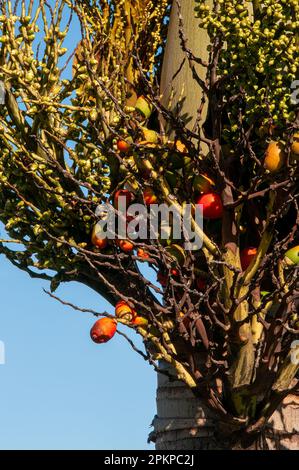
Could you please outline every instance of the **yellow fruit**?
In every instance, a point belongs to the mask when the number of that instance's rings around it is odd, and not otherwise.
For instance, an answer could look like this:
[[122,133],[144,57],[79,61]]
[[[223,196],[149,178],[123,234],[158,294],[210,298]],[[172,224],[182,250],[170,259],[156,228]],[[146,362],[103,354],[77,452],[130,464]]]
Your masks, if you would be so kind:
[[159,136],[157,132],[153,130],[151,130],[145,127],[141,127],[141,128],[145,142],[148,143],[157,143],[159,138]]
[[294,154],[299,155],[299,141],[294,141],[292,145],[291,149]]
[[143,117],[147,119],[151,116],[153,109],[153,107],[148,98],[142,95],[143,96],[138,97],[137,102],[136,100],[135,108]]
[[284,164],[285,163],[286,155],[282,144],[278,142],[273,141],[271,142],[270,142],[266,151],[264,163],[264,167],[272,173],[274,173],[280,170]]
[[299,133],[295,133],[293,137],[293,142],[291,148],[292,153],[296,155],[297,156],[299,156]]
[[299,264],[299,245],[290,249],[286,252],[285,257],[287,258],[287,262],[290,264]]

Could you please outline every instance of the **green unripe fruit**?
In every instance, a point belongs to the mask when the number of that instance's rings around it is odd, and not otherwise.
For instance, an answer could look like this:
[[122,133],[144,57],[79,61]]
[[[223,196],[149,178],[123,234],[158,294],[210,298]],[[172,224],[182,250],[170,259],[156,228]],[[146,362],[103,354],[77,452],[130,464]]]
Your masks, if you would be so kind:
[[290,264],[299,264],[299,245],[296,246],[287,251],[285,255],[287,263]]
[[135,105],[135,109],[144,117],[147,119],[151,116],[153,108],[151,104],[147,98],[143,96],[140,96],[137,100]]

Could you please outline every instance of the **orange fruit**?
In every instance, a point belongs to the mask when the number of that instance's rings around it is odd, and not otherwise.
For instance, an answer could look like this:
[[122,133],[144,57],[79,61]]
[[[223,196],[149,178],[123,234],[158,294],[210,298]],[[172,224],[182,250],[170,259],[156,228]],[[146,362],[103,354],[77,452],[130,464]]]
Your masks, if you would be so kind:
[[100,319],[95,323],[91,329],[90,334],[91,338],[94,342],[98,344],[105,343],[112,339],[116,332],[117,328],[117,321],[111,318],[105,317]]
[[274,173],[280,170],[284,164],[285,163],[286,155],[282,144],[278,142],[274,141],[270,142],[266,151],[264,163],[264,168],[272,173]]

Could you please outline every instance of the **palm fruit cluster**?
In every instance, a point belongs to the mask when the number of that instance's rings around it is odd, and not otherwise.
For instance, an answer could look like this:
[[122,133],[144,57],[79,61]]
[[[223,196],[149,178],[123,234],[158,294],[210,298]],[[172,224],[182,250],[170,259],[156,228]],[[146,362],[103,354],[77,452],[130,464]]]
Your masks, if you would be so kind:
[[[265,422],[296,378],[298,367],[290,361],[290,345],[298,333],[298,176],[299,132],[297,104],[292,101],[293,84],[297,77],[299,8],[296,1],[238,2],[234,0],[197,1],[195,13],[199,20],[198,41],[207,33],[210,41],[208,62],[192,56],[185,44],[184,19],[179,21],[179,36],[190,65],[195,63],[205,70],[205,80],[198,79],[193,67],[194,87],[200,86],[202,94],[196,128],[190,130],[184,119],[166,108],[160,95],[159,84],[171,2],[146,0],[58,1],[54,10],[43,0],[35,4],[24,1],[2,5],[1,27],[0,78],[5,88],[5,104],[0,107],[0,216],[7,235],[0,242],[0,252],[32,276],[50,280],[52,293],[62,282],[79,281],[94,289],[114,306],[114,314],[103,313],[92,328],[90,337],[97,343],[105,343],[115,336],[119,324],[135,330],[144,338],[147,359],[158,369],[160,360],[170,363],[172,377],[183,381],[236,428],[248,433],[251,426]],[[200,207],[203,215],[203,228],[191,217],[192,228],[203,241],[203,246],[193,251],[186,249],[184,232],[175,238],[175,215],[166,239],[133,239],[128,232],[124,238],[106,239],[102,232],[97,209],[106,203],[117,211],[121,195],[130,203],[137,202],[143,204],[147,218],[154,203],[174,206],[176,216],[181,217],[184,204]],[[76,17],[82,32],[80,40],[68,51],[66,45],[72,23],[65,20],[71,12]],[[170,137],[165,134],[165,122],[173,131]],[[128,225],[132,218],[127,212],[124,216]],[[149,269],[145,275],[142,269],[146,263]],[[205,360],[197,362],[199,352]]]

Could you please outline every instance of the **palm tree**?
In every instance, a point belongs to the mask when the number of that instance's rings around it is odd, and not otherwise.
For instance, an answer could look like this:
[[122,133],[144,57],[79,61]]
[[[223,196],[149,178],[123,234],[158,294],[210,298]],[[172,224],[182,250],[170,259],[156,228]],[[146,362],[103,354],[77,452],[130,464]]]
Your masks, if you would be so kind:
[[[20,269],[50,282],[51,297],[62,282],[80,281],[101,294],[115,309],[115,313],[87,311],[99,318],[91,331],[92,340],[103,344],[119,332],[158,372],[157,412],[151,437],[158,449],[259,448],[298,448],[298,314],[298,167],[299,141],[297,108],[291,97],[299,63],[297,34],[298,10],[296,1],[258,2],[173,0],[125,0],[22,2],[6,1],[2,3],[0,73],[5,91],[5,106],[1,107],[0,216],[8,237],[0,241],[0,252]],[[110,239],[104,229],[108,209],[119,216],[121,194],[129,202],[139,202],[144,209],[141,221],[122,237]],[[153,202],[165,203],[174,210],[167,239],[141,236],[137,226],[149,220]],[[191,228],[203,245],[191,248],[184,226],[177,238],[176,223],[182,219],[185,202],[192,206]],[[82,36],[69,59],[64,43],[70,32],[71,13],[79,20]],[[143,337],[146,352],[139,351],[125,334],[116,329],[121,323]],[[125,211],[120,216],[129,229],[137,220]],[[194,215],[199,206],[204,218],[203,228]],[[72,78],[63,74],[72,59]]]

